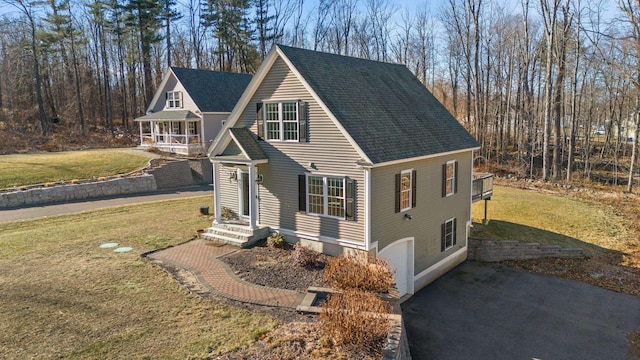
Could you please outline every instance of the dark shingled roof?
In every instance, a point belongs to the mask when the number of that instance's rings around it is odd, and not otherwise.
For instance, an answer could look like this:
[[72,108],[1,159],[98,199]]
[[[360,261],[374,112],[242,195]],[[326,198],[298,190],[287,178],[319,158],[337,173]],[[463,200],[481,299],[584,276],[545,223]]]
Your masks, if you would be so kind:
[[191,98],[202,112],[231,112],[252,78],[251,74],[244,74],[192,69],[176,67],[170,67]]
[[379,163],[478,147],[478,143],[404,65],[386,63],[278,45],[280,49],[373,163]]
[[248,128],[230,128],[229,130],[238,141],[239,143],[238,145],[243,149],[248,156],[250,160],[262,160],[267,159],[267,157]]

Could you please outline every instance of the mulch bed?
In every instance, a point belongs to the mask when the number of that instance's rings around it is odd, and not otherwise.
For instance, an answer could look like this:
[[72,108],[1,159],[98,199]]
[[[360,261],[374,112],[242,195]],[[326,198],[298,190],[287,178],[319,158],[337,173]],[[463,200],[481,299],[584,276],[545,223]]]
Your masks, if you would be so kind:
[[234,272],[244,280],[254,284],[270,287],[301,291],[305,291],[310,286],[325,287],[326,285],[322,279],[324,267],[328,261],[328,255],[319,254],[317,265],[302,267],[295,264],[291,256],[293,250],[289,247],[283,249],[267,247],[264,241],[250,248],[238,250],[219,259],[229,265]]

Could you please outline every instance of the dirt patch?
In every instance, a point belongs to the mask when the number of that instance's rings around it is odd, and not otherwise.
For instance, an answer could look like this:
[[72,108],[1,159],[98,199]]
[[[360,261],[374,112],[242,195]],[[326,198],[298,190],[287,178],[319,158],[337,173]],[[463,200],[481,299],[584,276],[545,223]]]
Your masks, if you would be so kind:
[[502,263],[519,269],[558,277],[580,281],[606,289],[618,292],[640,297],[640,269],[626,267],[614,265],[604,262],[600,259],[568,259],[548,258],[546,259],[520,261],[503,261]]
[[360,349],[353,347],[339,347],[334,345],[330,338],[323,334],[317,323],[289,323],[278,327],[264,336],[251,347],[219,357],[218,360],[245,360],[300,360],[317,359],[340,360],[369,360],[380,359],[382,355],[380,349]]
[[229,265],[236,275],[247,281],[256,284],[270,287],[301,291],[305,291],[310,286],[325,287],[326,285],[322,279],[325,265],[328,261],[328,255],[318,254],[317,265],[302,267],[296,265],[291,257],[292,251],[289,247],[284,249],[267,247],[263,241],[248,249],[242,249],[220,258],[224,262]]

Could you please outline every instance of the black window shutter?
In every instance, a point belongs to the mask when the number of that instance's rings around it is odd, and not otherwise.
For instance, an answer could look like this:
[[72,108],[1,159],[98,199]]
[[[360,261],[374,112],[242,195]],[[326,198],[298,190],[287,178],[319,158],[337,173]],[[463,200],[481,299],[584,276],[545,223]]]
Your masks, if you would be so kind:
[[256,119],[257,127],[258,139],[263,139],[264,137],[264,131],[263,110],[262,112],[263,103],[259,101],[256,105]]
[[308,122],[307,117],[307,104],[304,102],[299,102],[299,109],[298,107],[299,115],[298,113],[299,119],[299,129],[298,127],[299,135],[299,142],[307,142],[307,126]]
[[441,252],[445,251],[446,245],[445,246],[446,240],[446,222],[441,224]]
[[452,245],[455,246],[456,244],[456,228],[457,222],[455,217],[453,220],[452,239],[453,237]]
[[401,200],[401,174],[396,174],[395,177],[395,212],[398,213],[400,212]]
[[298,176],[299,198],[299,211],[304,212],[306,212],[306,179],[305,175],[300,175]]
[[346,214],[346,219],[352,221],[356,220],[355,219],[355,180],[348,178],[346,180],[346,206],[345,210]]
[[416,177],[417,172],[418,171],[414,170],[412,172],[412,185],[411,183],[412,189],[412,208],[415,208],[416,206],[416,191],[417,185],[416,187],[417,182]]
[[457,193],[458,191],[458,163],[456,160],[454,163],[454,177],[455,175],[454,182],[454,193]]
[[447,169],[447,165],[445,162],[442,167],[442,197],[446,197],[447,193],[446,187],[447,179],[447,174],[446,176]]

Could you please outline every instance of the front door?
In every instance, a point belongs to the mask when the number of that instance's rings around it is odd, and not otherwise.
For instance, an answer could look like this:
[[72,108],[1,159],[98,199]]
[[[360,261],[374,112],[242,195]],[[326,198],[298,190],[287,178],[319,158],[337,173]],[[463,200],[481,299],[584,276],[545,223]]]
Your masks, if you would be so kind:
[[249,200],[249,177],[248,173],[243,171],[239,171],[240,174],[239,179],[239,200],[240,214],[241,218],[249,218],[249,207],[250,209]]

